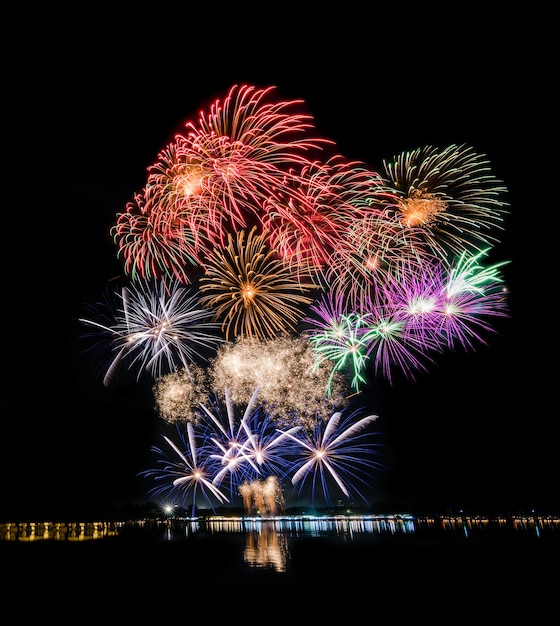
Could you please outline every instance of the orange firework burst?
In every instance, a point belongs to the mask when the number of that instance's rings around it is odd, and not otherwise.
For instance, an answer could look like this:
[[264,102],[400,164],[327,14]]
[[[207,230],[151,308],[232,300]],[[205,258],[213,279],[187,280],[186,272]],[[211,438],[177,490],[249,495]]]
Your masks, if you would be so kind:
[[315,286],[311,282],[307,283],[294,279],[288,268],[275,256],[275,252],[267,247],[264,236],[253,227],[248,235],[242,229],[235,239],[229,234],[226,248],[216,248],[205,263],[205,273],[200,282],[200,289],[204,294],[200,304],[216,311],[215,319],[222,322],[222,329],[228,341],[239,336],[254,339],[266,339],[293,332],[304,315],[302,308],[312,302],[313,298],[306,294]]

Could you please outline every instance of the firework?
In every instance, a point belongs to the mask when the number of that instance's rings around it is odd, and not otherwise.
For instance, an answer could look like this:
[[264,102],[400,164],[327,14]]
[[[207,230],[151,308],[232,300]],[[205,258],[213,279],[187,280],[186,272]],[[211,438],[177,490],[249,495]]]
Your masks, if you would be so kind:
[[212,506],[212,497],[221,503],[241,497],[246,512],[257,510],[262,514],[274,514],[284,506],[282,483],[286,481],[299,488],[298,497],[309,478],[313,484],[313,498],[315,498],[315,485],[318,475],[326,501],[330,503],[330,491],[335,485],[347,498],[356,495],[366,499],[356,486],[366,483],[374,469],[379,466],[374,456],[376,446],[368,429],[377,416],[360,417],[362,410],[334,412],[326,421],[321,415],[317,415],[312,429],[300,425],[281,430],[258,403],[258,389],[255,389],[248,404],[241,411],[233,402],[226,389],[223,402],[216,396],[199,405],[199,419],[176,425],[180,438],[180,444],[174,444],[170,437],[164,436],[165,440],[179,458],[172,463],[164,451],[156,447],[151,449],[160,455],[160,468],[141,472],[142,476],[155,478],[158,484],[148,492],[157,496],[180,496],[184,505],[190,497],[194,512],[197,488]]
[[451,145],[441,150],[430,146],[397,155],[377,173],[364,164],[337,155],[322,161],[323,149],[335,142],[313,136],[313,118],[302,111],[302,100],[276,101],[273,87],[260,88],[237,84],[183,128],[147,169],[146,183],[118,215],[111,234],[129,284],[81,319],[98,354],[104,352],[103,381],[108,386],[122,369],[151,377],[158,416],[178,429],[179,444],[164,436],[173,458],[157,447],[164,468],[143,473],[157,480],[152,495],[172,494],[196,506],[199,499],[222,504],[241,496],[245,510],[270,515],[283,505],[282,481],[289,481],[300,495],[307,486],[330,502],[333,488],[348,498],[360,497],[378,465],[370,429],[377,416],[347,410],[348,393],[359,394],[371,377],[381,376],[392,383],[397,373],[413,379],[447,349],[475,347],[492,328],[491,321],[507,315],[506,294],[498,264],[483,268],[481,261],[502,231],[508,208],[505,185],[492,174],[487,158],[466,145]]
[[334,363],[334,369],[350,378],[352,388],[358,391],[369,382],[369,375],[380,376],[392,381],[392,370],[399,369],[409,377],[413,377],[416,370],[426,371],[426,361],[431,359],[425,352],[435,347],[435,343],[424,336],[420,338],[410,333],[407,324],[406,316],[403,310],[371,301],[362,303],[363,314],[347,308],[347,303],[342,292],[332,291],[324,295],[310,307],[310,314],[305,320],[307,326],[304,332],[312,347],[315,363],[319,365],[326,360]]
[[80,322],[110,336],[114,355],[105,373],[104,384],[108,386],[121,363],[126,363],[129,369],[137,369],[137,380],[145,373],[154,379],[179,367],[189,370],[190,363],[205,361],[209,352],[213,353],[223,339],[218,333],[220,325],[212,321],[213,310],[199,306],[199,294],[194,288],[181,286],[176,280],[170,288],[162,282],[158,284],[145,281],[138,281],[122,288],[119,295],[121,305],[112,312],[112,322],[107,324],[94,318],[81,318]]
[[315,286],[311,283],[304,284],[293,279],[289,271],[267,246],[264,238],[253,227],[247,236],[246,231],[240,231],[235,239],[228,234],[228,245],[225,249],[217,248],[207,260],[204,275],[200,280],[200,288],[203,294],[200,303],[215,310],[217,320],[221,320],[221,326],[227,340],[242,337],[253,339],[265,339],[293,332],[304,315],[302,308],[313,301],[308,292]]
[[368,365],[374,376],[382,377],[392,384],[395,372],[399,372],[407,378],[415,380],[418,372],[424,373],[428,372],[428,366],[434,362],[434,356],[432,352],[438,347],[431,335],[419,335],[411,333],[404,312],[389,306],[376,305],[372,305],[371,310],[367,317],[367,329],[362,336],[362,340],[366,345],[366,353],[369,360]]
[[490,287],[503,285],[503,278],[498,270],[510,261],[503,261],[487,267],[482,266],[479,262],[481,258],[489,255],[490,249],[485,249],[474,255],[470,255],[464,252],[457,258],[448,273],[448,277],[445,287],[446,297],[451,298],[463,292],[476,293],[482,294]]
[[308,153],[319,153],[323,147],[332,143],[325,139],[311,138],[306,135],[313,127],[312,116],[292,111],[304,105],[302,101],[269,101],[275,88],[258,89],[245,85],[233,85],[224,101],[216,100],[208,113],[200,112],[197,124],[189,121],[185,124],[186,134],[176,138],[176,156],[173,160],[174,168],[160,167],[158,163],[150,168],[149,183],[183,190],[185,175],[188,181],[186,193],[174,194],[174,204],[195,203],[195,221],[199,223],[199,217],[206,221],[208,237],[223,245],[225,241],[224,234],[250,226],[250,219],[259,215],[263,204],[278,188],[285,188],[286,179],[297,179],[292,170],[310,163]]
[[451,348],[459,345],[466,349],[474,349],[477,344],[487,344],[484,335],[495,331],[489,320],[499,317],[509,317],[509,310],[507,299],[507,291],[504,287],[503,280],[499,270],[507,261],[485,267],[479,264],[479,259],[487,254],[489,250],[484,250],[473,256],[463,253],[449,271],[442,294],[440,328],[447,346]]
[[117,248],[117,254],[123,261],[124,273],[134,280],[178,281],[184,284],[192,283],[200,272],[199,268],[211,245],[204,239],[204,233],[192,228],[185,215],[177,212],[165,210],[165,201],[162,190],[157,187],[147,186],[131,200],[127,203],[125,212],[118,214],[116,223],[110,231]]
[[422,351],[452,349],[457,346],[474,349],[474,343],[485,343],[482,332],[492,331],[489,319],[508,316],[508,312],[502,276],[499,271],[506,261],[485,267],[480,264],[481,257],[487,255],[489,250],[484,250],[475,255],[464,253],[449,265],[440,259],[424,266],[420,272],[417,267],[401,272],[399,280],[393,280],[385,286],[386,311],[390,308],[404,321],[407,341],[417,341]]
[[344,415],[342,411],[334,413],[327,422],[317,420],[316,427],[312,433],[305,430],[285,434],[301,449],[301,454],[294,464],[295,471],[291,479],[292,485],[298,486],[298,496],[308,480],[311,484],[311,498],[315,500],[317,488],[320,488],[327,504],[332,504],[331,485],[335,485],[348,498],[358,497],[367,502],[367,498],[360,491],[359,485],[370,486],[373,470],[380,467],[376,459],[376,446],[373,442],[372,435],[368,428],[379,416],[369,415],[358,419],[359,414],[355,411]]
[[333,363],[332,373],[328,383],[330,393],[334,373],[338,373],[351,379],[350,386],[355,390],[359,390],[360,386],[367,381],[364,376],[368,358],[367,351],[367,343],[363,339],[364,333],[367,329],[366,319],[360,314],[348,310],[344,292],[330,289],[309,307],[309,314],[304,321],[307,325],[304,331],[304,335],[308,340],[312,350],[315,367],[320,367],[325,363]]
[[197,502],[203,499],[215,511],[215,499],[221,504],[229,502],[226,495],[210,481],[207,467],[209,458],[198,454],[193,424],[189,422],[186,426],[186,433],[178,430],[181,443],[180,447],[165,435],[165,440],[175,454],[174,460],[170,459],[168,454],[156,446],[151,449],[161,456],[160,462],[164,468],[140,472],[141,476],[154,477],[156,481],[166,481],[149,490],[148,494],[155,497],[168,496],[174,500],[177,498],[184,506],[190,498],[192,515],[195,516]]
[[396,263],[408,258],[417,259],[421,251],[418,247],[419,239],[415,240],[410,234],[405,241],[401,234],[402,227],[392,219],[389,208],[397,202],[397,197],[378,174],[356,162],[351,169],[341,170],[337,178],[342,206],[346,207],[344,214],[347,219],[341,220],[337,242],[325,271],[324,288],[343,292],[349,305],[355,309],[359,307],[363,292],[372,296],[372,290],[387,280],[394,272]]
[[[160,463],[165,463],[165,468],[145,471],[140,475],[173,482],[164,486],[158,486],[149,493],[156,495],[171,493],[178,488],[193,485],[195,470],[199,469],[204,479],[203,485],[208,487],[208,480],[217,491],[209,490],[212,495],[226,499],[225,492],[232,498],[241,495],[245,501],[247,497],[247,485],[251,486],[251,499],[256,493],[257,485],[267,486],[266,490],[261,489],[259,498],[263,499],[262,506],[272,507],[272,498],[279,498],[279,492],[272,494],[271,485],[286,477],[290,467],[289,452],[294,446],[291,442],[286,443],[288,435],[296,431],[299,427],[295,427],[281,434],[256,402],[256,391],[244,411],[238,411],[234,406],[226,390],[223,405],[215,395],[199,405],[197,419],[186,423],[186,434],[177,427],[182,443],[176,446],[169,437],[164,437],[181,458],[181,464],[167,464],[167,457],[159,447],[151,450],[165,457]],[[195,428],[197,440],[201,444],[194,448]],[[276,508],[281,503],[277,499]],[[187,447],[189,452],[182,452]],[[189,494],[183,493],[185,499]]]
[[294,271],[305,278],[309,276],[322,287],[329,281],[326,277],[332,270],[332,258],[339,249],[342,234],[363,217],[363,208],[375,193],[376,185],[380,185],[380,178],[356,162],[349,162],[337,155],[323,163],[315,163],[302,169],[298,178],[299,187],[292,192],[290,182],[286,182],[284,189],[289,189],[291,193],[282,190],[266,202],[262,222],[269,244]]
[[393,311],[400,323],[400,327],[405,330],[407,340],[412,343],[416,343],[421,351],[441,349],[441,303],[445,288],[446,272],[446,264],[441,260],[426,261],[422,266],[400,263],[398,273],[387,282],[377,300],[383,311]]
[[284,505],[284,499],[281,484],[276,476],[270,475],[264,480],[259,479],[249,483],[243,483],[240,487],[240,492],[243,498],[244,504],[244,510],[249,513],[254,512],[263,516],[272,516],[283,511]]
[[485,155],[476,153],[470,146],[452,144],[442,150],[429,146],[395,156],[392,163],[384,161],[384,169],[388,187],[399,198],[393,209],[392,219],[405,228],[400,232],[406,239],[409,232],[420,238],[436,257],[446,258],[449,254],[457,255],[466,250],[474,252],[497,242],[496,233],[503,230],[503,221],[509,210],[509,206],[505,198],[507,190],[503,183],[492,174],[489,162]]
[[383,301],[383,295],[386,284],[401,277],[400,269],[405,266],[409,268],[415,267],[420,269],[433,258],[433,254],[424,246],[417,232],[407,233],[405,238],[402,233],[402,226],[389,219],[386,213],[382,213],[376,209],[357,220],[342,233],[339,245],[332,260],[327,289],[343,293],[348,308],[358,313],[365,313],[364,303],[367,307],[371,301]]
[[[258,389],[255,389],[240,418],[226,388],[224,406],[217,398],[201,407],[205,414],[204,435],[207,442],[206,451],[215,464],[215,472],[212,480],[213,484],[220,486],[224,483],[231,494],[237,494],[241,485],[246,482],[250,483],[263,477],[270,475],[285,477],[290,466],[286,459],[287,448],[280,445],[287,436],[300,427],[294,427],[285,433],[279,433],[267,414],[263,412],[257,401]],[[222,412],[225,404],[226,415]]]
[[185,122],[185,134],[176,136],[174,141],[161,150],[156,161],[148,167],[147,181],[144,190],[128,203],[125,212],[117,216],[117,224],[110,230],[128,275],[163,279],[167,274],[189,284],[192,267],[203,264],[205,255],[216,245],[224,246],[229,232],[247,228],[258,223],[264,203],[281,190],[286,198],[291,196],[290,189],[298,186],[299,176],[294,172],[310,163],[308,155],[320,152],[324,146],[333,143],[325,139],[311,138],[306,134],[313,128],[311,115],[294,112],[303,103],[299,100],[270,102],[274,88],[260,89],[245,85],[231,88],[224,101],[216,100],[208,112],[201,111],[197,122]]
[[190,364],[189,370],[181,369],[167,374],[156,380],[153,390],[158,415],[168,423],[192,421],[196,422],[198,418],[197,410],[201,402],[205,401],[207,396],[207,390],[205,382],[206,372],[203,368]]
[[312,347],[305,336],[284,336],[262,341],[237,340],[233,343],[222,344],[212,360],[209,375],[211,387],[217,390],[228,389],[235,403],[247,403],[257,387],[259,402],[267,413],[279,426],[302,425],[312,425],[318,413],[325,419],[336,409],[345,405],[348,388],[344,377],[333,369],[333,364],[325,359],[319,364],[315,363]]

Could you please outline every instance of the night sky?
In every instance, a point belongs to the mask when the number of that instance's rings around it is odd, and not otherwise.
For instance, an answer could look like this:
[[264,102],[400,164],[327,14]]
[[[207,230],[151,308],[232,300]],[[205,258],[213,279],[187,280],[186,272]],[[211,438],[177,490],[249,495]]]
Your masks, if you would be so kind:
[[511,260],[503,269],[512,317],[495,324],[496,333],[474,353],[456,352],[441,357],[417,382],[397,381],[394,387],[375,380],[364,395],[380,417],[377,424],[386,448],[387,470],[379,480],[376,501],[415,509],[558,510],[557,428],[551,386],[555,339],[553,313],[538,310],[552,294],[536,295],[533,281],[546,246],[546,212],[552,214],[556,186],[546,163],[552,116],[548,111],[546,56],[512,29],[473,17],[470,40],[451,23],[420,32],[393,21],[338,17],[327,26],[282,14],[282,27],[248,32],[248,24],[199,18],[182,32],[173,15],[118,24],[94,15],[87,29],[55,27],[26,31],[8,74],[9,114],[3,118],[10,139],[4,183],[10,188],[4,208],[4,329],[8,350],[4,360],[1,481],[3,517],[49,515],[145,501],[148,482],[136,475],[154,464],[148,449],[160,441],[161,423],[148,390],[130,386],[113,393],[100,393],[88,378],[87,363],[76,340],[84,304],[99,300],[109,281],[122,272],[109,231],[128,200],[144,185],[148,165],[183,126],[233,85],[276,86],[279,99],[302,99],[304,111],[313,116],[317,134],[335,141],[339,153],[377,169],[396,154],[428,145],[468,144],[488,157],[494,173],[508,187],[510,210],[500,244],[492,250],[493,261]]

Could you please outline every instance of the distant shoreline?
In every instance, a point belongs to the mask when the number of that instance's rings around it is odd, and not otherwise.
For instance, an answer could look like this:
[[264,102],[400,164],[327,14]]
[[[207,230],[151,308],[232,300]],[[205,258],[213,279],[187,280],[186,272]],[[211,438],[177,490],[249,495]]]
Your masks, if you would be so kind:
[[146,532],[156,535],[164,530],[181,532],[187,529],[187,534],[206,533],[214,534],[255,532],[306,533],[319,534],[335,531],[340,534],[398,534],[436,532],[447,534],[500,530],[519,531],[531,534],[552,533],[560,535],[560,516],[553,514],[540,514],[491,516],[463,514],[453,515],[418,515],[409,513],[387,514],[289,515],[262,516],[258,515],[235,515],[175,516],[121,520],[16,521],[12,522],[0,522],[0,541],[25,542],[46,540],[65,541],[105,538],[135,532]]
[[326,519],[356,518],[380,520],[384,519],[447,520],[483,520],[491,522],[537,519],[542,520],[550,520],[560,522],[560,513],[549,511],[532,511],[517,513],[493,514],[469,513],[464,512],[450,513],[430,513],[396,512],[377,513],[349,512],[285,513],[274,515],[249,514],[236,512],[222,512],[204,513],[192,515],[180,514],[128,517],[105,515],[94,516],[86,515],[63,515],[57,518],[50,515],[30,517],[18,519],[14,516],[0,521],[0,527],[8,524],[57,523],[92,523],[96,522],[119,523],[146,521],[159,521],[176,520],[180,521],[221,519],[260,520],[317,518]]

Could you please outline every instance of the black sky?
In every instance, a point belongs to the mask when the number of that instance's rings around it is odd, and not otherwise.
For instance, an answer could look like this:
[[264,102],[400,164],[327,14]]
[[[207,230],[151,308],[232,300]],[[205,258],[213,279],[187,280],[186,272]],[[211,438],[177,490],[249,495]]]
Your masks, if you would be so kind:
[[[146,483],[136,476],[149,462],[149,447],[159,442],[160,426],[149,396],[132,390],[104,398],[91,392],[83,376],[75,323],[84,302],[94,302],[120,269],[109,233],[117,214],[145,182],[146,168],[184,123],[235,84],[277,87],[280,99],[302,99],[319,135],[334,140],[340,153],[380,169],[383,159],[420,147],[467,143],[490,159],[494,173],[508,187],[511,212],[494,259],[512,261],[503,270],[510,293],[511,318],[498,323],[496,335],[475,353],[454,353],[438,360],[428,376],[392,388],[377,383],[368,391],[390,450],[391,463],[379,499],[435,508],[464,507],[516,510],[533,508],[558,510],[557,428],[551,386],[555,344],[553,315],[537,313],[533,267],[541,265],[547,238],[539,213],[553,213],[555,185],[547,159],[555,125],[549,103],[549,59],[541,41],[520,37],[523,20],[500,22],[476,13],[464,24],[409,20],[405,29],[400,17],[352,13],[320,22],[285,9],[274,26],[254,28],[240,15],[217,24],[215,15],[184,22],[175,15],[138,17],[120,25],[100,13],[64,29],[50,13],[47,28],[40,28],[41,16],[35,16],[33,29],[14,24],[22,34],[6,73],[8,113],[4,119],[8,137],[4,242],[5,294],[3,316],[8,352],[5,361],[1,480],[5,516],[35,514],[101,503],[145,500]],[[548,201],[541,192],[549,186]]]

